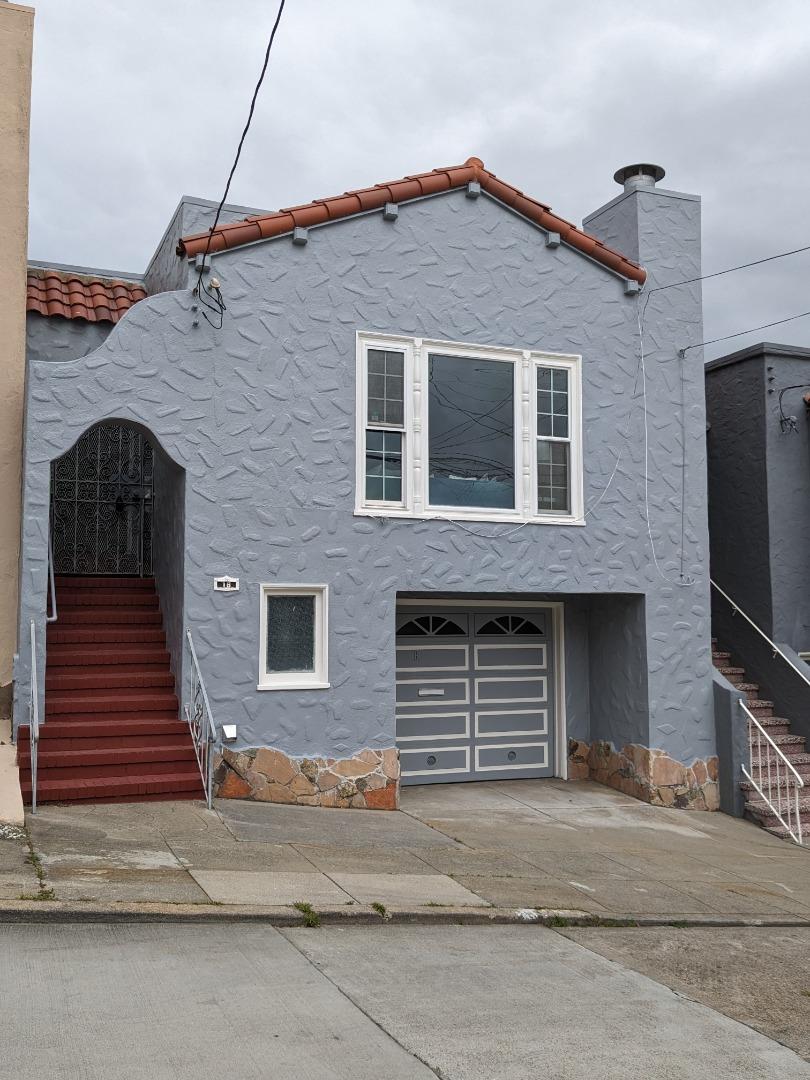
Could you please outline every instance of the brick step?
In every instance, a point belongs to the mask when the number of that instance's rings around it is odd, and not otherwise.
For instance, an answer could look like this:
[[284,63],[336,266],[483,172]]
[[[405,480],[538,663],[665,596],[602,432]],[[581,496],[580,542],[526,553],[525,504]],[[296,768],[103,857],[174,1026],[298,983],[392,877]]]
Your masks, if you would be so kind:
[[[88,723],[57,723],[50,721],[40,727],[39,753],[54,751],[98,749],[137,749],[171,745],[190,736],[187,721],[175,718],[153,720],[135,720]],[[29,750],[28,728],[21,726],[18,741],[18,755],[27,754]]]
[[50,644],[47,651],[47,669],[57,675],[62,668],[95,668],[102,670],[104,666],[135,665],[170,665],[170,656],[168,651],[160,648],[150,647],[148,643],[120,643],[112,647],[91,643],[78,644]]
[[74,690],[122,688],[174,688],[174,677],[167,665],[156,665],[144,664],[135,666],[123,664],[116,666],[86,666],[75,669],[58,668],[46,676],[45,684],[47,692]]
[[720,673],[726,677],[730,681],[733,676],[745,676],[745,668],[741,667],[721,665],[715,664],[715,666]]
[[[764,826],[769,833],[781,839],[793,841],[788,831],[778,824],[775,826]],[[810,829],[803,827],[802,832],[803,846],[810,843]]]
[[151,691],[140,689],[120,688],[116,693],[106,689],[73,691],[53,692],[46,696],[45,709],[45,719],[72,714],[88,715],[97,714],[152,712],[164,711],[176,713],[179,707],[178,699],[174,693],[158,690]]
[[[745,801],[745,812],[767,826],[779,824],[778,819],[771,809],[761,800]],[[803,826],[810,825],[810,797],[799,798],[799,817]],[[781,810],[782,816],[786,821],[788,817],[787,805],[783,804]],[[795,822],[794,802],[791,796],[791,822]]]
[[130,627],[124,625],[108,627],[99,627],[90,625],[66,627],[51,623],[47,629],[47,639],[48,649],[53,644],[86,644],[95,643],[111,645],[116,644],[155,644],[165,648],[165,633],[161,627],[147,626]]
[[[779,779],[777,784],[775,769],[771,769],[772,787],[782,789],[792,789],[799,786],[794,775],[781,762],[779,773]],[[751,801],[756,801],[759,797],[752,782],[744,780],[739,782],[740,788],[747,793],[754,793],[751,797]],[[810,784],[806,778],[810,778],[810,770],[806,773],[802,773],[802,768],[807,769],[807,765],[796,769],[804,781],[805,786],[810,794]],[[758,770],[753,775],[758,776]],[[767,773],[762,778],[765,780]],[[760,787],[765,786],[760,782]]]
[[[140,776],[95,777],[84,779],[77,778],[60,780],[38,779],[37,790],[37,802],[88,801],[97,801],[105,799],[116,799],[127,802],[130,797],[153,797],[160,794],[167,798],[180,797],[184,794],[193,798],[203,798],[203,789],[199,772],[195,767],[194,773],[177,772],[156,774],[146,771]],[[30,804],[31,798],[31,785],[29,781],[20,784],[24,802]]]
[[[790,750],[800,753],[805,753],[805,737],[793,734],[778,734],[770,735],[769,731],[770,737],[783,753],[790,758]],[[767,753],[765,752],[768,745],[764,739],[762,740],[763,748],[763,761],[767,760],[768,756],[773,756],[769,747]]]
[[760,687],[757,683],[747,682],[742,678],[738,679],[736,676],[728,679],[738,690],[756,699],[760,691]]
[[60,616],[67,610],[88,607],[108,607],[120,605],[135,607],[157,608],[159,603],[157,593],[142,589],[98,589],[65,589],[57,590],[57,608]]
[[[785,735],[791,733],[791,728],[790,721],[784,718],[778,717],[763,717],[758,721],[768,734],[772,739],[775,735]],[[749,729],[757,730],[749,721]]]
[[123,624],[129,626],[161,626],[162,618],[159,609],[149,609],[131,608],[127,606],[115,607],[109,607],[93,608],[76,608],[58,611],[58,621],[62,626],[89,625],[107,627]]
[[155,581],[154,577],[116,576],[82,576],[56,575],[54,580],[58,594],[60,589],[118,589],[139,589],[155,591]]
[[[137,736],[177,735],[188,731],[188,724],[175,713],[167,712],[117,714],[114,719],[96,714],[90,714],[90,719],[80,714],[69,718],[51,719],[40,726],[40,745],[50,739],[95,739]],[[20,738],[28,739],[28,726],[20,726]]]
[[[163,760],[156,758],[133,761],[121,761],[109,763],[89,764],[44,765],[38,757],[38,780],[79,781],[83,779],[125,777],[137,777],[146,774],[153,775],[174,774],[179,775],[196,774],[199,779],[199,770],[193,750],[190,746],[188,754]],[[20,784],[31,781],[30,767],[26,768],[20,765]]]
[[[40,771],[87,766],[91,767],[125,765],[147,762],[197,761],[191,739],[181,740],[175,737],[162,745],[156,746],[148,742],[142,745],[107,746],[107,740],[102,740],[104,745],[94,742],[86,746],[67,749],[54,748],[53,743],[41,744],[38,754],[38,767]],[[26,748],[18,751],[17,760],[21,771],[30,771],[30,750],[26,743]]]
[[718,667],[723,664],[728,663],[731,659],[731,653],[725,651],[712,649],[712,658],[715,666]]
[[775,704],[771,701],[759,699],[747,700],[747,706],[751,713],[757,718],[773,716]]

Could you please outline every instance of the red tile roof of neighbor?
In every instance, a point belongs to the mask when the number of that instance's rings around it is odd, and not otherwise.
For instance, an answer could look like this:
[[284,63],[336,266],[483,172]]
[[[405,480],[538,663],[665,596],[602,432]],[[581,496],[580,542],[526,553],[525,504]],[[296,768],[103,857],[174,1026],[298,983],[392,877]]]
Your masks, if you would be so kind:
[[[308,227],[343,218],[362,212],[381,208],[387,203],[397,203],[464,187],[471,181],[477,181],[484,191],[549,232],[560,233],[561,240],[625,277],[643,284],[647,273],[638,265],[553,213],[550,208],[499,179],[485,167],[480,159],[471,156],[463,165],[448,167],[328,198],[231,223],[219,224],[211,237],[210,252],[218,252],[290,232],[296,227]],[[191,256],[205,252],[209,235],[207,231],[180,239],[177,254]]]
[[147,296],[143,286],[135,282],[46,269],[29,268],[27,280],[27,310],[46,316],[61,316],[68,319],[84,319],[91,322],[109,321],[115,324],[132,305]]

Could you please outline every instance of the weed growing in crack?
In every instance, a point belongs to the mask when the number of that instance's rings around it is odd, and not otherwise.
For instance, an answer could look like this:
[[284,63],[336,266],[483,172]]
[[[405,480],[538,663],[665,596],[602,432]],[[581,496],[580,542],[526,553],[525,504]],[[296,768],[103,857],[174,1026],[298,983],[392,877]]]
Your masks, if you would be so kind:
[[384,919],[389,917],[385,905],[378,901],[370,903],[372,908],[380,917]]
[[319,915],[308,902],[299,901],[292,905],[296,910],[300,912],[303,918],[303,925],[310,928],[318,928],[321,924],[321,920]]

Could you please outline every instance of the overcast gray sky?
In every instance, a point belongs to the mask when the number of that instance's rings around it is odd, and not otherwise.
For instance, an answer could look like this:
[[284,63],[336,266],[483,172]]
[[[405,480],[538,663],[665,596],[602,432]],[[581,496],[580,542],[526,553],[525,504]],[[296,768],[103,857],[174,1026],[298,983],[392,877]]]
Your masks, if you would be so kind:
[[[649,0],[642,4],[588,0],[396,0],[288,0],[269,70],[229,201],[270,210],[479,156],[495,172],[575,222],[619,192],[611,177],[617,166],[642,160],[663,164],[668,173],[663,185],[703,196],[704,273],[810,243],[810,4],[805,0]],[[245,117],[277,5],[275,0],[153,0],[114,4],[106,0],[38,0],[36,10],[32,121],[30,257],[138,272],[144,269],[182,193],[219,199]],[[705,284],[707,339],[810,309],[809,253]],[[810,318],[712,348],[711,356],[764,339],[810,345]]]

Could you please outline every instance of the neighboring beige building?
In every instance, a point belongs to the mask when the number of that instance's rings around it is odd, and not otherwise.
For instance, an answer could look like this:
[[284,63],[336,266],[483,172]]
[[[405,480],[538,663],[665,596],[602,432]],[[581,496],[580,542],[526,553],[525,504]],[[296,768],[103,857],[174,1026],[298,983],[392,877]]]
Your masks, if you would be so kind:
[[34,9],[0,0],[0,209],[0,314],[0,709],[9,696],[16,639],[20,513],[21,444],[25,363],[25,338],[29,150],[32,45]]

